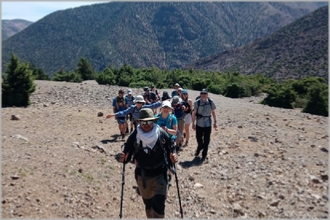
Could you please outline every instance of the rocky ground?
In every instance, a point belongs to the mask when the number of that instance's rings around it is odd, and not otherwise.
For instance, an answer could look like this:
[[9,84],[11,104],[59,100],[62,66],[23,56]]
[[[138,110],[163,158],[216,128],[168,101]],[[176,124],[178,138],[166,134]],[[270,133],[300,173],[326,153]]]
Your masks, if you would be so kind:
[[[202,163],[193,156],[196,146],[195,135],[192,131],[190,143],[179,155],[178,174],[180,194],[184,217],[193,219],[208,218],[328,218],[328,139],[328,118],[302,113],[298,110],[290,110],[270,107],[257,104],[260,98],[231,99],[219,95],[209,94],[217,106],[218,131],[213,129],[208,161]],[[111,100],[118,93],[119,87],[99,85],[92,81],[77,83],[42,81],[36,81],[37,89],[31,96],[32,105],[27,108],[2,108],[2,218],[118,218],[121,198],[122,165],[113,158],[119,152],[124,141],[117,137],[118,127],[114,119],[106,119],[98,113],[112,113]],[[136,184],[133,175],[134,166],[128,163],[126,170],[123,209],[123,218],[145,218],[144,207],[141,199],[135,189]],[[166,206],[166,218],[180,218],[178,194],[174,180],[173,185],[169,190]],[[189,91],[190,97],[195,98],[199,91]],[[143,89],[133,89],[134,94],[141,94]]]

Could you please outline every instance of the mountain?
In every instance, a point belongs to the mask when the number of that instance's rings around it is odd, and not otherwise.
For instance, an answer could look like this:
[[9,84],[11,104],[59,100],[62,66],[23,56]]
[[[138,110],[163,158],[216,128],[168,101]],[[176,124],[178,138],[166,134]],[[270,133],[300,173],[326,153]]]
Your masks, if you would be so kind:
[[322,77],[328,80],[328,5],[317,10],[284,27],[267,37],[262,38],[242,47],[215,54],[199,60],[187,66],[188,68],[226,72],[238,71],[242,74],[247,74],[262,73],[270,77],[277,79],[299,78],[309,76],[317,76]]
[[29,21],[21,19],[15,19],[9,20],[5,19],[3,20],[2,21],[2,41],[3,41],[17,33],[21,31],[33,23]]
[[50,14],[34,23],[19,33],[9,38],[3,42],[2,55],[2,62],[3,66],[10,58],[11,51],[21,60],[28,61],[41,68],[50,76],[62,68],[66,70],[74,70],[80,58],[84,57],[89,60],[95,70],[101,71],[109,65],[118,67],[124,64],[129,64],[137,68],[155,66],[162,69],[180,68],[197,59],[219,52],[244,45],[258,38],[268,35],[299,18],[327,3],[302,2],[298,3],[294,2],[288,3],[274,2],[270,3],[264,2],[110,2],[58,11]]

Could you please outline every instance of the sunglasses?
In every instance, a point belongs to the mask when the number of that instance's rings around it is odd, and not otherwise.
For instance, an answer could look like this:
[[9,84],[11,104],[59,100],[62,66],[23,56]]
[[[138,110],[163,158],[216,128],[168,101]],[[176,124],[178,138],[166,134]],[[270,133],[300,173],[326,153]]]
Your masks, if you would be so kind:
[[142,102],[136,102],[136,104],[145,104]]
[[207,93],[201,93],[201,95],[207,95]]
[[148,120],[150,121],[140,121],[140,124],[143,125],[148,125],[146,124],[151,125],[155,122],[152,120]]

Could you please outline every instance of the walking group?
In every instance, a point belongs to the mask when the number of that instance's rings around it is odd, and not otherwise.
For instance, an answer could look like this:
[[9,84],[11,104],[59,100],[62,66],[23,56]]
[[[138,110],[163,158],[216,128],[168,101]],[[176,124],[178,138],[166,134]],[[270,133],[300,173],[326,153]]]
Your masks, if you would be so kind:
[[[217,128],[216,114],[215,113],[216,106],[212,99],[208,98],[208,91],[205,89],[201,90],[200,95],[196,98],[194,102],[188,97],[188,91],[182,88],[176,83],[170,97],[168,91],[163,91],[161,98],[154,86],[144,88],[144,93],[133,97],[132,90],[128,89],[126,97],[123,90],[119,90],[118,96],[113,99],[113,114],[108,114],[106,118],[115,117],[118,123],[120,134],[124,140],[126,134],[130,134],[127,140],[124,144],[124,148],[119,154],[118,161],[123,162],[123,176],[125,169],[125,164],[130,162],[135,164],[135,177],[140,195],[141,195],[145,208],[147,218],[165,218],[165,202],[172,174],[174,174],[178,192],[179,193],[178,180],[176,174],[175,165],[178,161],[178,151],[182,151],[184,147],[189,146],[190,136],[190,126],[192,123],[192,129],[196,132],[197,148],[195,152],[195,158],[202,152],[202,161],[206,161],[212,128]],[[179,197],[181,217],[183,217],[180,195]],[[128,119],[130,122],[130,132],[128,126]],[[122,214],[120,211],[120,218]]]

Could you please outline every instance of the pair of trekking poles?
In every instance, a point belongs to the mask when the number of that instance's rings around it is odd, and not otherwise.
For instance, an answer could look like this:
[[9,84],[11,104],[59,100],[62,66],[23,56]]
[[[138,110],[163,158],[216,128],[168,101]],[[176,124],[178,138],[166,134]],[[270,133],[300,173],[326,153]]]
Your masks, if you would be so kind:
[[[119,216],[121,220],[122,217],[123,200],[124,191],[125,179],[125,166],[126,164],[124,160],[123,164],[122,175],[122,183],[121,196],[120,207],[120,211]],[[179,202],[181,218],[183,218],[183,211],[181,203],[181,199],[180,195],[179,186],[178,182],[177,171],[175,167],[175,164],[173,164],[175,178],[177,190]]]

